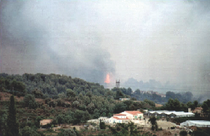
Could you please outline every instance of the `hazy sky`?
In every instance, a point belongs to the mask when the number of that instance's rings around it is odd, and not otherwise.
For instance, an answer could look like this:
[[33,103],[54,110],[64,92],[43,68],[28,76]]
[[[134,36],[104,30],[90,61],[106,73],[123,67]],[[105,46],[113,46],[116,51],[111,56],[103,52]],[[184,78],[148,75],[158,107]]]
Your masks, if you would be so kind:
[[102,1],[90,0],[0,0],[0,71],[11,74],[34,73],[54,73],[65,74],[86,79],[85,80],[103,83],[108,72],[114,85],[115,79],[120,79],[122,83],[131,78],[146,82],[152,79],[164,83],[168,81],[173,84],[177,84],[191,88],[195,91],[201,91],[209,93],[210,71],[210,1],[208,0],[114,0],[100,0]]

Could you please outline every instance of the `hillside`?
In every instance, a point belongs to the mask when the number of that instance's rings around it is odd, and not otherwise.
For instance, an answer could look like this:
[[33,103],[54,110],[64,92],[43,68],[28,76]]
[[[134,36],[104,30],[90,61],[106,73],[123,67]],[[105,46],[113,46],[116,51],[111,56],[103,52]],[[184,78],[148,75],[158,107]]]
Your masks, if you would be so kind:
[[51,75],[41,74],[30,74],[16,75],[0,74],[0,96],[1,116],[0,120],[1,124],[1,131],[5,132],[6,130],[5,122],[7,118],[8,114],[9,99],[12,94],[14,94],[16,103],[17,111],[17,117],[21,131],[27,126],[32,127],[39,128],[39,121],[42,119],[53,119],[53,125],[66,123],[69,124],[80,124],[84,123],[89,119],[93,119],[102,116],[111,117],[114,113],[118,113],[127,110],[136,110],[140,108],[149,108],[151,109],[155,107],[155,104],[151,101],[146,100],[142,102],[134,100],[124,101],[123,102],[119,101],[119,97],[131,97],[123,93],[120,88],[114,88],[111,90],[105,88],[101,85],[97,83],[90,83],[78,78],[72,78],[69,76],[50,74]]

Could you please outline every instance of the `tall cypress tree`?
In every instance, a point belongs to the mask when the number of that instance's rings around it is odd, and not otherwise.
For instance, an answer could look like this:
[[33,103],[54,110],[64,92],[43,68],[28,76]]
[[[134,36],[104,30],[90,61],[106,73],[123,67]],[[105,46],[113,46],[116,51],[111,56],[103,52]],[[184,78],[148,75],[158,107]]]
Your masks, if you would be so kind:
[[16,114],[16,109],[15,102],[13,94],[10,98],[9,112],[7,120],[7,136],[19,136],[19,124],[17,123]]

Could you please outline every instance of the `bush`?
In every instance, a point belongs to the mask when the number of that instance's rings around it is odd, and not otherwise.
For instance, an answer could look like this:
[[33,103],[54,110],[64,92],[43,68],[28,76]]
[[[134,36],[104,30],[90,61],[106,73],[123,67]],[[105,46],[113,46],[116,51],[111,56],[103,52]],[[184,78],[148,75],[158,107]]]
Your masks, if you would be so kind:
[[43,136],[43,134],[39,132],[37,132],[37,131],[33,129],[28,126],[27,126],[23,128],[21,132],[22,132],[22,136]]
[[210,135],[202,131],[195,131],[191,134],[194,136],[210,136]]
[[25,107],[29,107],[29,108],[33,109],[37,108],[37,104],[33,95],[29,94],[25,95],[23,102],[23,104]]
[[181,131],[180,131],[179,135],[180,133],[180,136],[187,136],[187,131],[183,131],[185,130]]
[[106,127],[105,123],[100,120],[100,129],[106,129]]
[[77,136],[77,135],[74,130],[70,129],[68,130],[64,130],[57,135],[59,136]]

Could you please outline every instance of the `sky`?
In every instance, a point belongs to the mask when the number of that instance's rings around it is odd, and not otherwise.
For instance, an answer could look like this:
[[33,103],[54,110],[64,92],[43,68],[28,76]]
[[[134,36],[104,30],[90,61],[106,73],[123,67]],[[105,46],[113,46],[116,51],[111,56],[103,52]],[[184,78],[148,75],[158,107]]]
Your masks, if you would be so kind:
[[[104,0],[102,1],[90,0],[0,0],[0,73],[16,74],[31,73],[53,73],[69,75],[69,76],[82,78],[88,81],[103,83],[109,87],[115,87],[115,80],[120,80],[122,88],[136,85],[128,82],[132,79],[137,83],[149,83],[153,81],[160,83],[159,90],[167,84],[168,90],[187,91],[192,91],[199,94],[210,94],[209,90],[210,74],[210,22],[210,1],[206,0],[124,0]],[[105,83],[108,75],[110,83]]]

